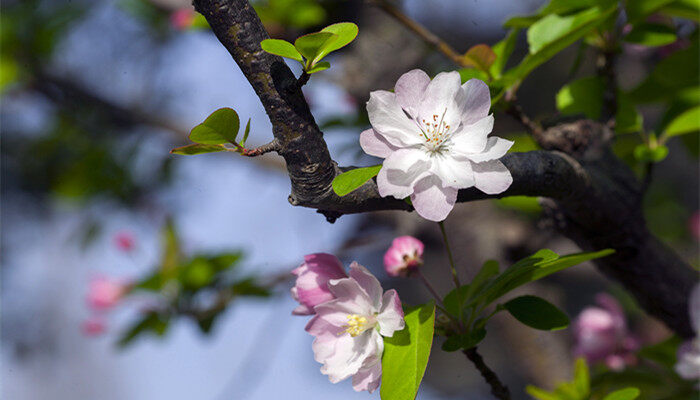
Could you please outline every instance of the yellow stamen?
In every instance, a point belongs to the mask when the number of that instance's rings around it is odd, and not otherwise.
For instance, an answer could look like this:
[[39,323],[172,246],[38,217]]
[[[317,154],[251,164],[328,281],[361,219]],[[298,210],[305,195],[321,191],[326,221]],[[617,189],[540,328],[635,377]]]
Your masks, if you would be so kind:
[[347,315],[348,323],[347,327],[345,331],[353,337],[355,337],[363,333],[366,329],[366,325],[368,321],[366,317],[355,314]]

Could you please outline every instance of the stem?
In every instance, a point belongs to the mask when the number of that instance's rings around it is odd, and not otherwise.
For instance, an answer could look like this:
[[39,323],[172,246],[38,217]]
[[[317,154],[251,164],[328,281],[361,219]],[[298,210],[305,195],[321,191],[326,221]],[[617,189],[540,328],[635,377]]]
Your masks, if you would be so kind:
[[445,245],[449,260],[453,281],[458,289],[461,285],[457,273],[452,253],[450,247],[447,235],[445,230],[443,221],[439,221],[438,224],[440,228]]
[[440,305],[438,306],[444,307],[444,303],[443,303],[442,299],[435,289],[429,282],[425,277],[420,270],[421,269],[417,269],[412,273],[419,278],[426,287],[431,294],[436,300],[436,302]]
[[298,79],[297,82],[298,87],[300,88],[306,84],[309,80],[310,78],[310,74],[309,74],[305,71],[304,70]]
[[511,398],[509,390],[500,380],[493,370],[490,369],[485,363],[481,355],[477,351],[477,347],[473,347],[467,350],[463,350],[463,352],[479,371],[484,379],[491,387],[491,393],[497,398],[503,400],[510,400]]

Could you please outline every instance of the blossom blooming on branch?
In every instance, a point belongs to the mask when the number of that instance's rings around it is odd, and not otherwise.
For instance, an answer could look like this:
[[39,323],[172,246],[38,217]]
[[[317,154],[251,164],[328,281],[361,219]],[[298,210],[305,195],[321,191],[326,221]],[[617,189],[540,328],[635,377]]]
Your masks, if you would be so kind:
[[477,79],[472,79],[463,84],[457,71],[440,73],[431,81],[428,75],[417,68],[402,75],[396,83],[394,93],[387,91],[373,91],[366,106],[372,128],[361,133],[360,144],[364,151],[371,155],[384,158],[383,166],[377,177],[378,190],[382,197],[391,196],[401,199],[409,197],[418,214],[427,219],[435,221],[443,221],[452,209],[456,201],[458,190],[474,186],[486,194],[496,194],[504,191],[512,184],[512,176],[508,170],[499,160],[514,143],[498,137],[487,137],[493,128],[494,118],[488,114],[490,107],[490,95],[488,85]]
[[[384,292],[379,282],[366,268],[355,262],[351,263],[349,276],[345,274],[339,261],[334,256],[326,254],[313,254],[305,257],[305,263],[294,271],[298,275],[296,287],[292,292],[293,297],[300,302],[307,294],[306,289],[317,290],[322,287],[327,290],[308,297],[314,300],[301,305],[306,309],[312,303],[330,294],[331,298],[313,305],[314,316],[306,326],[306,330],[315,337],[312,347],[316,361],[322,363],[321,372],[329,376],[331,382],[336,383],[352,376],[353,388],[357,391],[367,390],[371,393],[378,388],[381,380],[381,361],[384,345],[382,337],[392,337],[395,331],[403,329],[405,325],[401,303],[395,289]],[[338,267],[344,276],[338,279],[327,279],[331,275],[339,275]],[[313,280],[315,285],[307,286]]]
[[122,298],[128,290],[128,284],[122,280],[118,279],[100,276],[101,277],[96,277],[91,280],[88,288],[87,301],[89,307],[95,310],[105,310],[114,307]]
[[394,239],[391,246],[384,255],[384,264],[386,273],[391,276],[407,276],[414,270],[423,264],[422,256],[424,251],[424,244],[419,240],[410,236],[402,236]]
[[695,380],[700,379],[700,288],[700,284],[696,284],[689,298],[689,310],[691,323],[696,336],[694,339],[684,342],[679,348],[677,354],[677,362],[674,368],[678,374],[685,379],[691,379]]
[[613,297],[607,294],[602,293],[596,296],[596,300],[600,307],[589,307],[583,310],[579,315],[574,325],[574,337],[576,342],[573,353],[578,356],[584,356],[590,363],[604,361],[608,367],[614,370],[622,370],[627,365],[636,362],[634,353],[640,346],[638,340],[629,333],[624,314],[620,305]]
[[338,279],[347,277],[342,265],[338,258],[332,255],[324,253],[317,253],[304,256],[304,263],[291,272],[297,276],[295,285],[291,290],[292,297],[301,304],[292,312],[295,315],[310,315],[314,314],[314,306],[325,302],[335,298],[328,286],[328,282],[332,279]]

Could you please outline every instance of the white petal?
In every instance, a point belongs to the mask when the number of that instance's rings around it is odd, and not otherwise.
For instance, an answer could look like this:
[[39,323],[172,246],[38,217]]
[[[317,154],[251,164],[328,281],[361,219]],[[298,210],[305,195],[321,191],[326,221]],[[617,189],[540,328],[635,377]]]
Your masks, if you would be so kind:
[[371,395],[379,386],[381,381],[382,369],[380,357],[374,357],[372,358],[368,358],[358,372],[353,376],[352,381],[353,389],[356,391],[368,391]]
[[515,142],[511,141],[497,137],[489,137],[485,148],[483,152],[474,154],[467,155],[467,159],[468,158],[474,162],[478,163],[492,160],[496,160],[504,156],[514,143]]
[[377,312],[381,306],[381,304],[383,290],[380,283],[374,275],[363,266],[356,262],[353,262],[350,266],[350,277],[356,280],[361,288],[367,293],[374,309],[373,312]]
[[470,161],[466,159],[460,159],[447,155],[437,155],[432,158],[431,171],[440,178],[443,186],[448,187],[447,186],[459,189],[474,186],[475,183]]
[[507,189],[512,184],[513,180],[510,173],[503,163],[497,160],[493,160],[480,163],[473,163],[472,166],[474,173],[476,188],[487,194],[496,194],[501,193]]
[[488,86],[481,80],[473,78],[463,84],[457,97],[457,101],[459,108],[463,125],[470,125],[487,116],[491,105],[490,94]]
[[488,134],[493,130],[494,118],[490,115],[468,126],[462,126],[460,130],[454,133],[451,138],[451,144],[450,151],[463,155],[479,153],[483,152],[486,147]]
[[376,157],[385,158],[398,149],[398,147],[392,145],[380,134],[378,134],[375,130],[370,128],[370,129],[363,131],[360,135],[360,145],[365,153]]
[[[329,280],[328,286],[330,290],[336,297],[336,299],[317,305],[315,309],[322,306],[331,305],[335,307],[340,307],[344,310],[353,311],[347,313],[354,313],[366,315],[372,312],[372,304],[368,294],[359,284],[355,279],[348,278]],[[320,312],[317,310],[317,314]]]
[[377,319],[379,326],[379,333],[383,336],[388,337],[392,337],[395,331],[401,330],[405,327],[404,316],[400,300],[396,291],[392,289],[384,293],[382,300],[382,307],[377,317]]
[[423,115],[424,111],[431,112],[436,109],[442,110],[455,101],[457,95],[461,88],[461,78],[457,71],[443,72],[436,75],[427,87],[422,97],[420,106],[421,110],[421,115]]
[[325,363],[321,368],[321,372],[328,375],[331,382],[336,383],[353,375],[358,371],[366,359],[375,355],[378,351],[378,344],[375,337],[380,335],[373,329],[369,329],[359,336],[353,337],[348,334],[340,335],[335,345],[335,353],[330,357],[325,359]]
[[414,69],[402,75],[397,81],[395,85],[394,91],[396,95],[396,100],[400,106],[410,114],[415,117],[422,97],[430,81],[430,77],[423,71],[419,69]]
[[442,187],[439,177],[429,176],[418,181],[414,187],[414,192],[411,196],[412,203],[418,214],[422,217],[432,221],[441,221],[445,219],[454,206],[456,200],[458,189],[450,187]]
[[426,152],[420,149],[408,148],[404,148],[396,151],[386,158],[380,171],[377,177],[378,191],[382,197],[391,196],[401,199],[410,195],[413,191],[413,186],[416,181],[427,174],[429,169],[430,163],[429,158]]
[[410,145],[422,143],[423,139],[423,135],[414,121],[408,118],[404,111],[397,103],[395,94],[387,91],[375,91],[370,93],[370,98],[367,104],[367,109],[370,122],[373,128],[394,146],[402,147]]

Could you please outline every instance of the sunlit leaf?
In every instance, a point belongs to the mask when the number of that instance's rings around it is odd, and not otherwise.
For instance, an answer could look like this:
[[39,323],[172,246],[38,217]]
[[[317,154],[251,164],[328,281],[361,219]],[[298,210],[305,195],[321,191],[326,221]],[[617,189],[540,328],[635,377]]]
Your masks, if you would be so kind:
[[308,69],[306,73],[311,74],[325,70],[331,67],[329,62],[320,62],[315,64],[312,68]]
[[602,400],[632,400],[637,398],[640,394],[640,390],[634,387],[630,387],[615,391],[605,396]]
[[561,113],[570,115],[579,114],[583,114],[587,117],[596,120],[600,118],[603,101],[604,85],[601,78],[595,76],[578,79],[564,86],[556,95],[556,104],[557,108]]
[[239,118],[237,112],[230,108],[222,108],[215,111],[202,123],[193,128],[189,136],[190,140],[197,143],[204,144],[222,144],[228,142],[234,142],[238,133],[239,127]]
[[352,42],[356,37],[359,31],[358,27],[354,23],[346,22],[339,23],[333,24],[322,29],[321,32],[327,32],[337,35],[331,39],[325,42],[322,48],[314,61],[315,62],[319,61],[331,52],[338,50]]
[[496,54],[487,44],[477,44],[469,49],[463,56],[464,61],[467,66],[471,66],[483,71],[488,71],[497,58]]
[[350,193],[378,174],[382,166],[380,164],[375,166],[360,168],[356,168],[343,173],[335,177],[332,183],[332,187],[335,193],[339,196],[344,196]]
[[293,44],[281,39],[266,39],[261,42],[261,48],[265,51],[269,53],[303,62],[303,57]]
[[227,150],[223,145],[213,145],[196,143],[172,149],[170,152],[171,154],[186,155],[194,155],[206,153],[219,152]]
[[700,131],[700,106],[697,106],[681,114],[669,123],[664,132],[664,136],[671,137],[691,133]]
[[307,60],[306,68],[310,68],[328,41],[334,40],[338,36],[329,32],[316,32],[301,36],[295,40],[294,46]]

